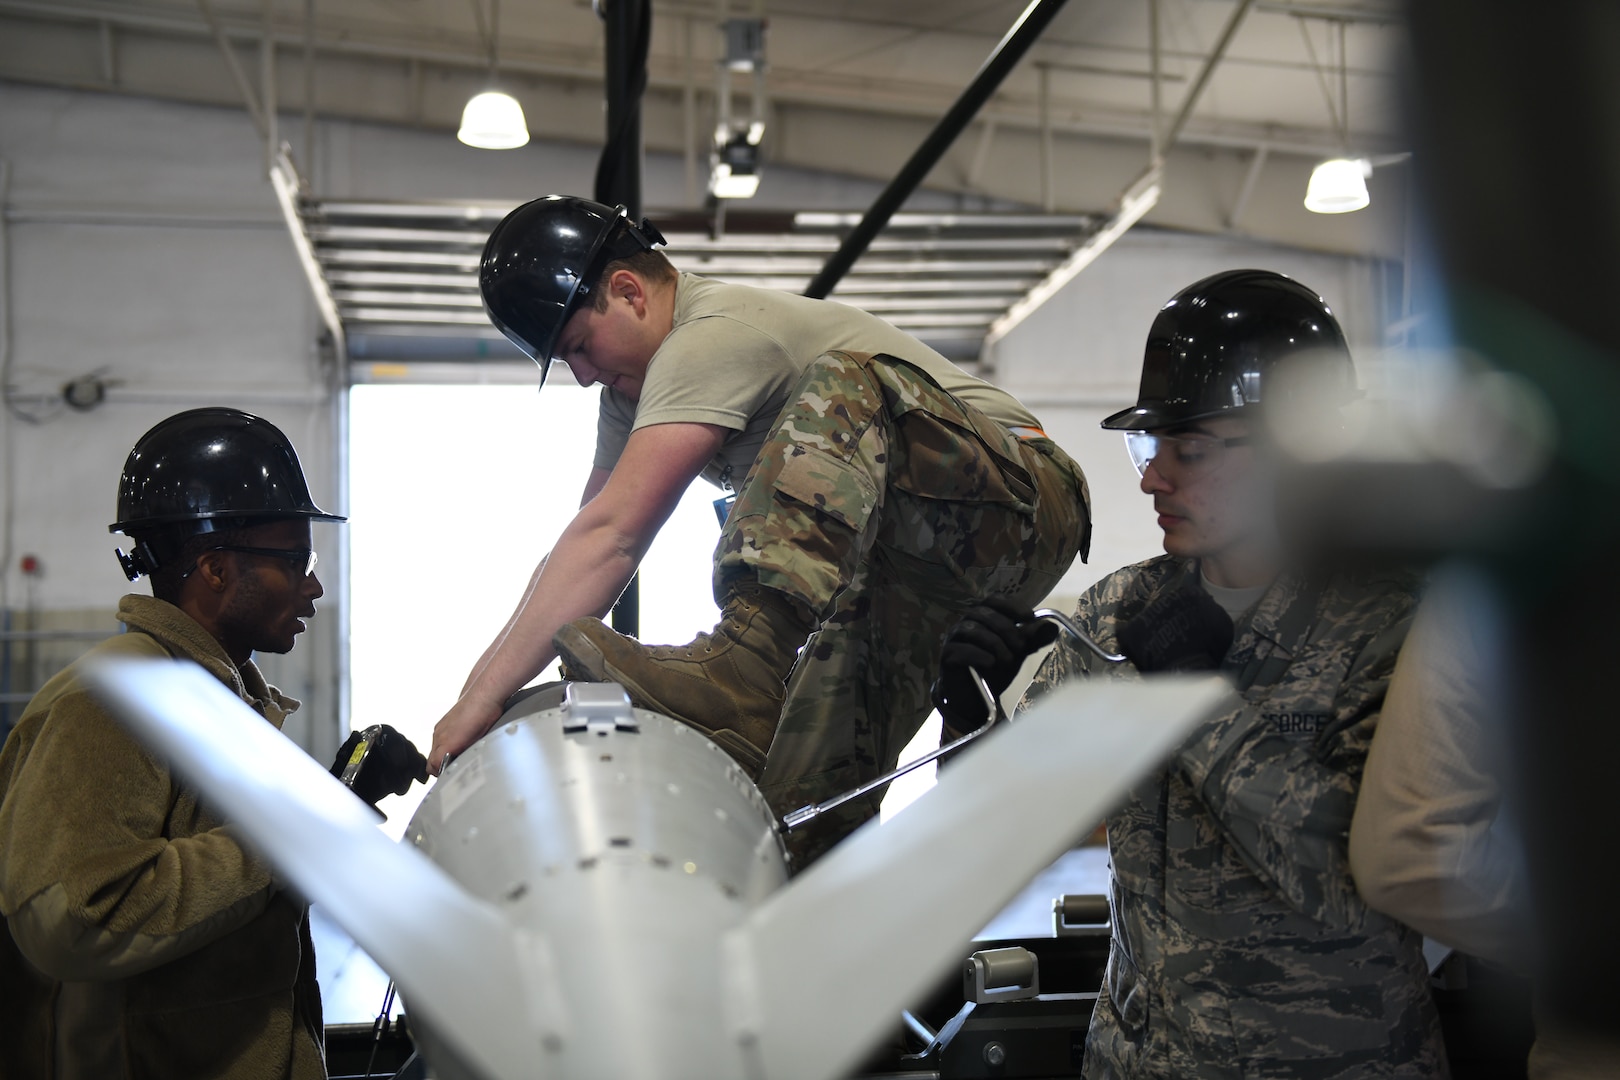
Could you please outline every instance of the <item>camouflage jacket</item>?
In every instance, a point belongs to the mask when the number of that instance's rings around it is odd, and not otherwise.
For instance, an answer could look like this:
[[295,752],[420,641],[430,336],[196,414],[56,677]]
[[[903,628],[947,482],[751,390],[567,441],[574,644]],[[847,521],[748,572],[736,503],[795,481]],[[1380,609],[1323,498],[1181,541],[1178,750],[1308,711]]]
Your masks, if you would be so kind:
[[[1108,967],[1087,1038],[1086,1077],[1253,1078],[1437,1077],[1448,1073],[1418,936],[1362,903],[1348,870],[1347,834],[1362,769],[1386,687],[1415,599],[1415,578],[1403,573],[1360,573],[1312,585],[1285,575],[1239,623],[1222,668],[1240,689],[1232,708],[1199,727],[1161,771],[1144,781],[1107,823],[1112,867],[1113,937]],[[1104,646],[1113,649],[1117,631],[1159,593],[1199,583],[1196,562],[1164,556],[1116,572],[1095,585],[1079,602],[1076,620]],[[1042,666],[1024,704],[1066,679],[1104,666],[1108,678],[1139,678],[1129,665],[1112,666],[1060,646]]]

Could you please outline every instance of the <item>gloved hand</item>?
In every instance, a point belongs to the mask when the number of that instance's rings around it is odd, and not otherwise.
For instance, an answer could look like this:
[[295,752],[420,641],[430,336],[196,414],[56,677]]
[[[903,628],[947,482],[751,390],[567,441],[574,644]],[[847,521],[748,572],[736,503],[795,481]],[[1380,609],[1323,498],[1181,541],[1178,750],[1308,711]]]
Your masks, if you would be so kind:
[[945,638],[938,674],[931,688],[931,698],[949,729],[963,734],[981,727],[986,719],[986,705],[968,670],[976,669],[997,697],[1006,690],[1028,656],[1057,639],[1058,627],[1047,621],[1034,619],[1031,611],[994,596],[982,604],[967,610]]
[[1208,592],[1201,588],[1193,586],[1162,595],[1150,603],[1133,619],[1121,627],[1118,633],[1119,650],[1143,673],[1218,670],[1234,638],[1233,621]]
[[405,794],[413,780],[424,782],[428,780],[427,761],[410,740],[388,725],[376,725],[351,733],[340,750],[330,770],[332,774],[352,789],[361,799],[373,808],[387,794]]

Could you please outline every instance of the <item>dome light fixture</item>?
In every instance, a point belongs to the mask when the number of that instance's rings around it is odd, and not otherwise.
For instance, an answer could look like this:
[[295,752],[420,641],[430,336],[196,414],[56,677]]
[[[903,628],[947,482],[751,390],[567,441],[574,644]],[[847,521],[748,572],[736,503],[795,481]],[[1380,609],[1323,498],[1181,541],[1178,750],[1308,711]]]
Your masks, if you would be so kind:
[[463,144],[482,149],[513,149],[526,145],[530,138],[521,106],[514,97],[495,88],[498,70],[499,0],[490,0],[490,12],[487,33],[480,0],[474,0],[473,5],[480,36],[487,40],[489,55],[489,88],[471,97],[465,106],[457,138]]
[[474,95],[466,104],[457,137],[463,144],[482,149],[512,149],[526,145],[530,138],[521,106],[515,98],[499,90],[490,89]]
[[[1342,155],[1319,162],[1314,168],[1309,179],[1303,205],[1310,212],[1321,214],[1342,214],[1360,210],[1371,204],[1366,182],[1372,171],[1372,164],[1367,158],[1352,156],[1347,28],[1347,21],[1337,18],[1328,18],[1330,71],[1323,71],[1305,19],[1300,18],[1299,29],[1325,98],[1329,116],[1336,130]],[[1336,103],[1329,85],[1330,74],[1337,74],[1338,94]],[[1335,36],[1337,57],[1336,72],[1331,71]]]
[[1371,162],[1364,158],[1335,158],[1321,162],[1313,169],[1304,199],[1304,207],[1311,212],[1322,214],[1339,214],[1361,210],[1370,204],[1370,198],[1366,183],[1372,172]]

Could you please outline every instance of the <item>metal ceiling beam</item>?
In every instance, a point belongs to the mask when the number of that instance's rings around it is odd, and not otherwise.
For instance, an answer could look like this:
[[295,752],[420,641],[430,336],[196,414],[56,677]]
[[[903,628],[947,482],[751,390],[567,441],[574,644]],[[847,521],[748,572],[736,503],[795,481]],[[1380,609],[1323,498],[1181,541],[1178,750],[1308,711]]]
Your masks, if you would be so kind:
[[1255,151],[1241,187],[1227,216],[1227,226],[1229,230],[1236,229],[1252,195],[1268,156],[1268,151],[1262,147]]
[[[1093,220],[1091,216],[1078,214],[980,213],[967,213],[920,211],[900,211],[890,217],[890,231],[909,228],[997,229],[1014,230],[1020,229],[1045,230],[1069,228],[1080,229],[1089,226]],[[793,216],[794,227],[811,228],[848,228],[858,224],[864,215],[858,212],[832,211],[798,211]]]
[[[422,310],[362,307],[345,307],[342,311],[345,320],[352,324],[377,324],[366,326],[366,333],[390,332],[380,328],[396,327],[395,333],[407,333],[405,327],[440,327],[454,330],[457,337],[465,336],[470,330],[480,337],[495,340],[501,339],[499,332],[490,327],[487,318],[481,313],[437,312]],[[981,338],[990,315],[923,315],[914,316],[894,315],[887,319],[892,325],[917,335]]]
[[1404,10],[1394,7],[1380,8],[1297,2],[1284,2],[1280,0],[1259,0],[1255,9],[1263,12],[1301,17],[1319,18],[1345,22],[1357,22],[1384,25],[1404,25],[1406,20]]
[[482,310],[462,312],[458,311],[410,308],[363,306],[345,306],[339,308],[345,319],[364,322],[401,323],[415,323],[454,326],[467,325],[482,327],[489,326],[489,320]]
[[[1063,235],[1034,235],[999,237],[924,237],[906,236],[874,240],[867,250],[876,251],[931,253],[994,253],[1009,252],[1027,254],[1039,252],[1061,253],[1068,249],[1073,240]],[[744,234],[731,233],[721,239],[707,243],[681,235],[671,236],[668,248],[671,255],[736,254],[758,252],[825,253],[835,251],[839,245],[837,236],[764,236],[752,238]]]
[[322,321],[332,339],[335,356],[341,368],[347,357],[347,342],[336,304],[324,278],[319,260],[306,232],[300,206],[304,185],[284,144],[269,170],[269,178]]
[[[1147,168],[1123,191],[1107,220],[1042,281],[1012,305],[988,329],[984,344],[984,353],[989,354],[1000,340],[1089,266],[1156,205],[1161,195],[1164,156],[1179,138],[1210,79],[1256,0],[1239,0],[1193,84],[1185,96],[1175,119],[1165,133]],[[1157,19],[1151,29],[1157,45]]]
[[[869,259],[862,264],[860,274],[989,274],[1038,275],[1046,273],[1052,265],[1052,259],[910,260],[902,259]],[[381,249],[353,249],[337,247],[321,249],[320,258],[324,263],[354,266],[396,267],[410,265],[476,271],[479,255],[447,252],[410,251],[392,251]],[[730,257],[710,260],[693,254],[689,259],[712,274],[795,274],[814,275],[822,266],[821,261],[806,257]]]
[[1224,58],[1233,38],[1256,0],[1240,0],[1218,38],[1215,45],[1185,97],[1176,117],[1162,139],[1161,154],[1178,141],[1192,113],[1215,70]]
[[[373,309],[418,310],[440,309],[445,311],[482,310],[482,300],[476,292],[457,292],[339,288],[331,292],[339,307],[364,307]],[[922,298],[914,296],[862,296],[859,303],[849,300],[852,305],[875,313],[886,312],[980,312],[986,325],[1006,307],[1006,301],[994,294],[963,294]]]
[[1012,304],[988,328],[984,346],[986,354],[1012,329],[1045,303],[1099,257],[1121,236],[1139,221],[1157,202],[1161,191],[1160,166],[1154,163],[1121,196],[1118,208],[1103,225],[1065,260],[1027,293]]
[[958,99],[868,210],[863,218],[808,286],[804,295],[826,298],[907,198],[912,194],[1064,5],[1065,0],[1033,0],[998,44]]
[[[1399,25],[1406,22],[1403,10],[1398,6],[1330,4],[1320,5],[1304,0],[1260,0],[1259,9],[1280,14],[1302,14],[1380,24]],[[942,37],[983,38],[985,34],[961,28],[957,23],[924,25],[886,16],[882,5],[842,5],[838,13],[840,21],[881,28],[890,28],[914,33],[923,32]],[[771,13],[777,20],[793,17],[816,18],[822,15],[826,0],[801,0],[797,5],[788,0],[771,0]],[[660,9],[671,16],[713,18],[712,0],[660,0]],[[1075,49],[1097,48],[1094,42],[1081,38],[1052,37],[1047,40],[1054,46]],[[1103,47],[1121,51],[1141,51],[1117,44]],[[1199,55],[1187,54],[1198,60]]]
[[454,267],[469,271],[476,271],[479,261],[479,254],[459,254],[444,252],[410,251],[391,251],[376,249],[327,248],[321,251],[320,256],[323,263],[394,266],[415,266]]
[[197,5],[212,36],[243,99],[242,103],[261,139],[269,137],[269,128],[258,98],[236,54],[208,0],[197,0]]
[[[964,273],[1043,274],[1052,266],[1052,259],[918,260],[873,259],[863,263],[863,273],[891,274],[900,273],[931,273],[944,274]],[[698,259],[695,264],[711,274],[784,273],[801,272],[814,275],[822,266],[816,260],[784,258],[776,259],[762,258],[753,260],[730,258],[726,259]]]
[[[953,296],[1019,295],[1034,281],[1030,277],[968,278],[881,277],[856,274],[846,279],[846,287],[840,290],[840,297],[856,303],[856,298],[910,295]],[[470,294],[477,293],[477,274],[416,273],[390,270],[355,270],[328,266],[324,274],[332,287],[380,289],[434,290]],[[756,277],[748,279],[757,286],[798,292],[808,282],[808,276]]]
[[[716,241],[690,234],[669,234],[666,250],[670,255],[689,255],[761,253],[829,253],[838,249],[839,238],[832,236],[729,233]],[[434,244],[465,247],[473,251],[481,251],[489,232],[416,229],[386,226],[331,223],[332,213],[322,208],[327,222],[309,225],[309,234],[317,243]],[[1002,252],[1067,251],[1073,242],[1060,235],[956,238],[916,237],[873,241],[871,250],[930,252]]]
[[477,292],[477,278],[475,273],[459,274],[421,273],[379,270],[374,271],[327,268],[325,272],[328,281],[335,286],[383,287],[392,286],[420,288],[448,288],[461,289]]
[[[448,34],[436,27],[415,38],[401,36],[398,29],[390,40],[365,38],[378,24],[328,19],[325,36],[315,35],[315,46],[322,51],[411,60],[482,71],[488,68],[487,46],[473,34]],[[106,22],[113,26],[209,37],[208,27],[187,15],[183,7],[164,7],[115,0],[3,0],[0,10],[63,21]],[[567,44],[548,48],[532,40],[523,44],[529,59],[516,55],[501,60],[502,71],[602,79],[602,70],[580,60],[580,50]],[[1256,9],[1277,14],[1396,26],[1403,20],[1350,8],[1260,1]],[[1045,43],[1062,50],[1145,58],[1149,49],[1122,42],[1047,38]],[[684,57],[677,52],[650,58],[654,64],[668,64],[668,73],[650,72],[652,86],[679,91],[684,80]],[[226,37],[257,43],[260,31],[249,16],[228,12],[218,22]],[[1309,70],[1303,61],[1261,56],[1236,56],[1231,63],[1273,70]],[[277,45],[303,48],[304,22],[287,18],[274,34]],[[936,37],[982,41],[990,35],[938,26],[910,27]],[[1165,59],[1201,63],[1206,54],[1195,49],[1165,49]],[[844,6],[835,17],[839,23],[862,22],[856,9]],[[1351,69],[1356,76],[1393,77],[1391,71],[1363,67]],[[705,10],[691,13],[701,20],[713,22],[713,0],[705,0]],[[1141,74],[1133,70],[1105,69],[1094,73],[1138,78]],[[814,71],[787,69],[790,75],[812,75]],[[664,14],[677,14],[669,4],[658,4]],[[818,12],[804,17],[827,22],[827,16]],[[777,3],[772,3],[772,14],[781,17]]]
[[[184,15],[184,9],[138,9],[129,4],[75,0],[0,0],[0,11],[59,22],[104,23],[114,27],[185,36],[211,36],[206,22]],[[488,61],[477,42],[468,37],[466,49],[446,49],[442,33],[430,41],[366,41],[350,27],[315,38],[319,51],[331,54],[429,64],[469,71],[483,71]],[[938,115],[924,100],[876,100],[868,87],[855,95],[829,92],[823,73],[778,68],[773,69],[773,102],[867,109],[893,115]],[[525,51],[556,59],[535,60],[513,55],[502,60],[504,72],[577,82],[600,82],[601,71],[579,62],[577,52],[533,46]],[[1257,127],[1252,133],[1213,133],[1218,142],[1208,142],[1203,132],[1188,132],[1182,141],[1199,144],[1252,147],[1264,143],[1273,151],[1317,156],[1333,148],[1303,131],[1270,133]],[[1146,115],[1139,124],[1058,122],[1053,125],[1058,132],[1147,139]],[[655,57],[649,87],[676,95],[684,89],[684,70],[677,57]],[[226,39],[258,42],[260,32],[250,21],[226,16],[218,21]],[[1256,57],[1232,57],[1230,63],[1276,70],[1310,71],[1307,62]],[[273,35],[278,46],[302,49],[306,42],[304,25],[289,23]],[[1145,57],[1149,50],[1130,46],[1069,42],[1066,47]],[[1004,110],[993,113],[999,122],[1030,129],[1037,124],[1032,105],[1027,114]],[[1201,61],[1204,55],[1186,50],[1164,50],[1165,59]],[[1389,71],[1359,68],[1350,71],[1357,77],[1392,78]],[[671,66],[666,74],[655,66],[666,60]],[[919,93],[932,92],[933,87],[918,85]],[[1388,138],[1371,137],[1372,142],[1388,143]]]
[[[1045,234],[1068,227],[1078,231],[1091,225],[1095,218],[1084,214],[1045,214],[1006,212],[902,211],[892,215],[889,229],[986,231],[1003,232],[1026,230]],[[471,223],[481,221],[498,222],[519,205],[516,201],[503,203],[461,202],[406,203],[322,198],[321,217],[331,220],[350,218],[425,219]],[[733,232],[781,235],[779,220],[790,222],[793,229],[816,230],[844,230],[860,223],[861,212],[815,210],[788,212],[734,210],[729,218]],[[707,233],[665,227],[666,237],[707,241]],[[651,212],[663,220],[673,216],[691,217],[691,210],[669,210]],[[749,224],[767,221],[767,229]]]

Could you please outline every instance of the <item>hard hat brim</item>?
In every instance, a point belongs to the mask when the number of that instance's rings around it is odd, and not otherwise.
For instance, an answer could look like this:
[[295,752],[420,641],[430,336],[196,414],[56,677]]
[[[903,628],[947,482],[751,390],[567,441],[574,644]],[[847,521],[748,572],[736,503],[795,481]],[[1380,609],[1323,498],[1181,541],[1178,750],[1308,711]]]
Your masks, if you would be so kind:
[[305,519],[313,521],[344,523],[348,520],[346,516],[333,514],[315,509],[308,511],[274,510],[249,510],[165,515],[115,522],[108,526],[109,533],[127,535],[134,531],[172,526],[202,521],[220,521],[250,519],[269,521],[289,519]]
[[1138,404],[1110,415],[1103,420],[1100,426],[1105,430],[1139,431],[1155,430],[1183,425],[1220,416],[1229,416],[1243,412],[1244,408],[1206,409],[1177,408],[1167,403]]

